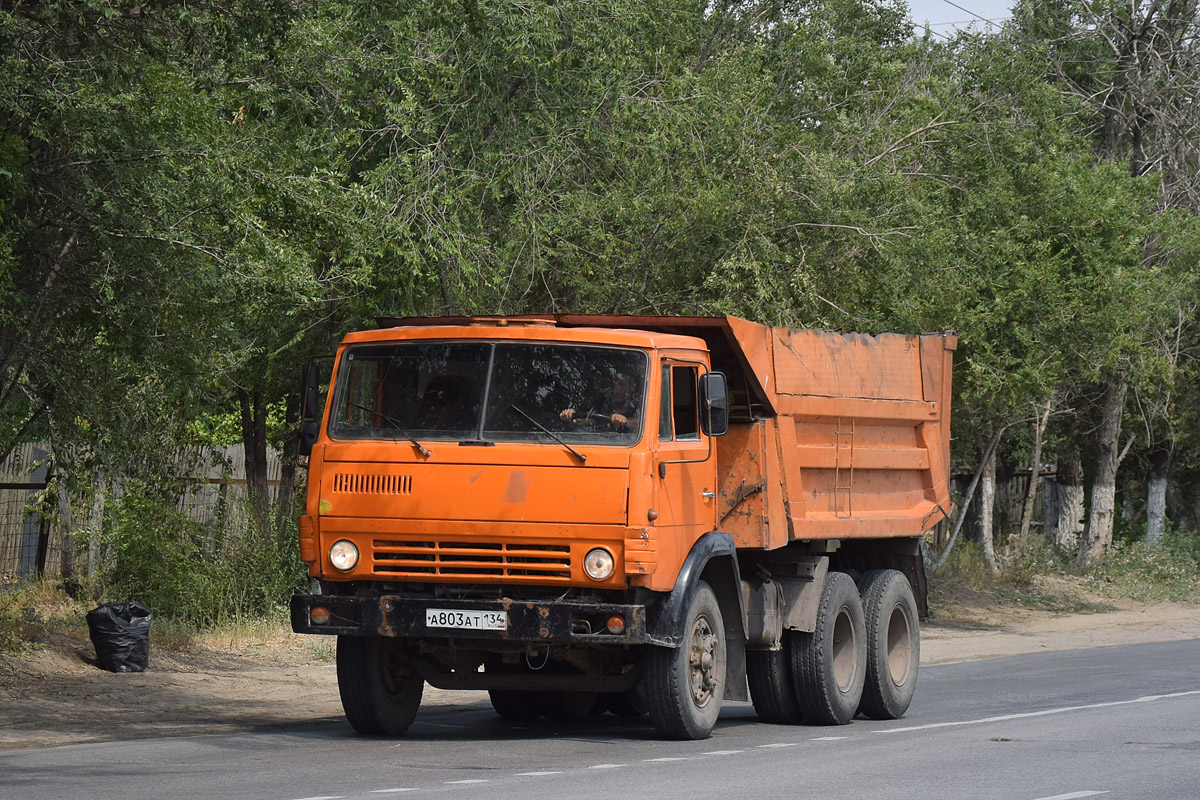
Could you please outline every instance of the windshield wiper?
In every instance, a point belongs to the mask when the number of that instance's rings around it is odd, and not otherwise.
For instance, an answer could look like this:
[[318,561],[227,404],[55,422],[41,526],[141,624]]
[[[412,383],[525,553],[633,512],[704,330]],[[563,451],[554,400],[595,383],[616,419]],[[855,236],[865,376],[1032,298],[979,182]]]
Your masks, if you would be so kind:
[[574,449],[558,436],[540,423],[522,409],[513,404],[509,406],[521,415],[540,430],[548,435],[565,448],[573,455],[580,460],[581,463],[585,464],[587,460],[585,456]]
[[371,414],[380,416],[384,420],[394,426],[395,431],[402,435],[416,447],[424,457],[430,457],[434,454],[409,433],[402,429],[397,420],[381,412],[363,405],[352,402],[347,403],[353,407]]

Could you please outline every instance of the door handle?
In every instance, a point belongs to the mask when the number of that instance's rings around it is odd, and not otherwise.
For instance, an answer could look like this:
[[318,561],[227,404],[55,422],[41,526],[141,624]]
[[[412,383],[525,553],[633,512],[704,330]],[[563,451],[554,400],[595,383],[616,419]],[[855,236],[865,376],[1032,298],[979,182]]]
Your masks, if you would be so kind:
[[700,493],[702,497],[708,499],[715,499],[716,493],[713,491],[705,491]]

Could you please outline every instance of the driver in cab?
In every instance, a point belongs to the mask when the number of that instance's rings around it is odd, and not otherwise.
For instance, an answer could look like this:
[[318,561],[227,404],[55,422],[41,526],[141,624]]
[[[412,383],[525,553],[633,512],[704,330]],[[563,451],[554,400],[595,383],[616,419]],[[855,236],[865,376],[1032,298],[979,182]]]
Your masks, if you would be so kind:
[[635,399],[636,387],[634,379],[625,373],[619,372],[614,376],[614,380],[609,407],[613,409],[610,414],[595,412],[578,413],[574,406],[562,410],[558,416],[565,422],[588,423],[605,418],[614,430],[629,430],[629,418],[636,415]]

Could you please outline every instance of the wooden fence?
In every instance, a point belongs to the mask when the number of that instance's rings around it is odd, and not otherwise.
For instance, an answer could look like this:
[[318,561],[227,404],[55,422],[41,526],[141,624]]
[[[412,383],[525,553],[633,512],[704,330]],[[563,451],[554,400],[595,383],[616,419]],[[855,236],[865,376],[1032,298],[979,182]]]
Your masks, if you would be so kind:
[[[15,450],[0,466],[0,583],[9,583],[41,575],[57,576],[75,572],[96,573],[102,562],[106,505],[124,494],[121,480],[101,473],[92,477],[97,490],[86,495],[57,490],[54,479],[55,471],[46,445],[30,442]],[[220,448],[206,448],[194,454],[199,467],[178,500],[179,511],[197,523],[227,532],[245,529],[247,521],[245,453],[241,445]],[[282,467],[277,453],[268,453],[268,482],[272,503],[277,499]]]

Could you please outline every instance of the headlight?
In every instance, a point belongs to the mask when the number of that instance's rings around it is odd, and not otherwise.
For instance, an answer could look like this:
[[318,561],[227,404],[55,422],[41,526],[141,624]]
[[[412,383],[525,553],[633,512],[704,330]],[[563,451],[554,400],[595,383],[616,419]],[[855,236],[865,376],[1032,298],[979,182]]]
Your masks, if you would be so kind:
[[332,565],[337,569],[341,571],[348,571],[353,569],[358,562],[359,554],[357,547],[351,542],[347,540],[339,540],[332,545],[329,552]]
[[599,547],[588,552],[584,560],[584,569],[588,576],[594,580],[601,581],[611,576],[615,567],[614,557],[606,550]]

